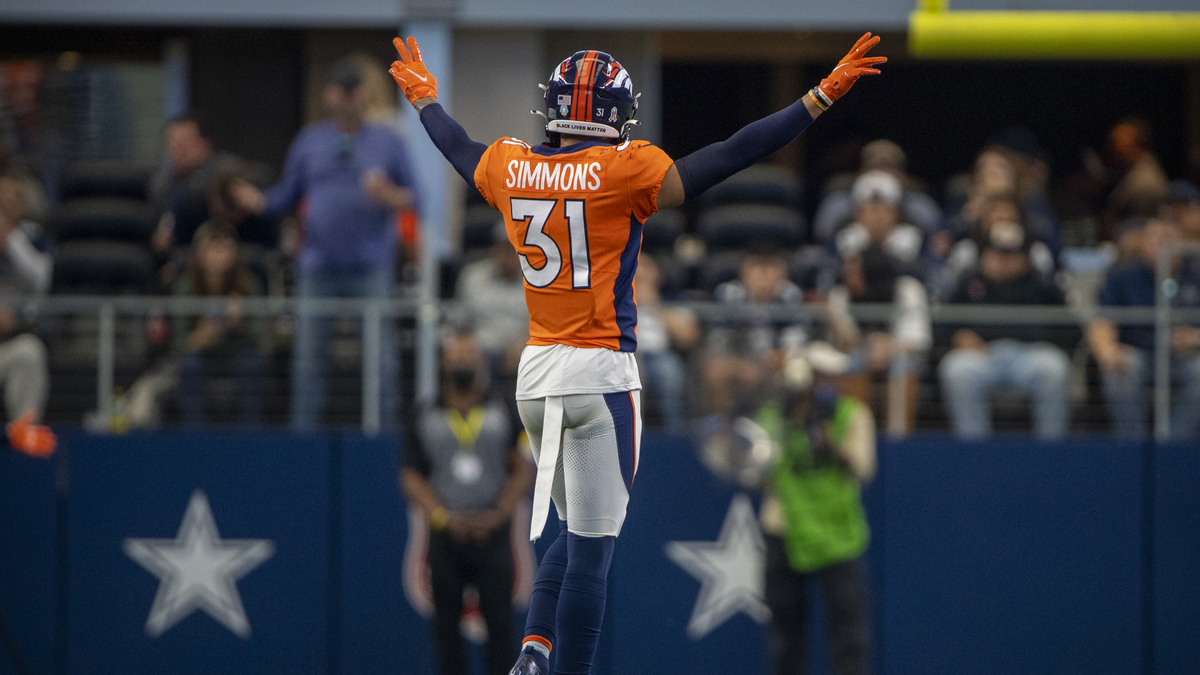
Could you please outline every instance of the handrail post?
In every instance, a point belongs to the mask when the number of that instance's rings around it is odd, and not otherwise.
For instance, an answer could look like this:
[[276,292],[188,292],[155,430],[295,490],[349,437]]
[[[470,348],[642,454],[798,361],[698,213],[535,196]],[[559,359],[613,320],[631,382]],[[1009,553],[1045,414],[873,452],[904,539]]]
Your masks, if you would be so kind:
[[381,401],[382,325],[381,300],[372,300],[365,307],[362,318],[363,343],[362,364],[362,432],[368,436],[374,436],[379,433],[381,425]]
[[426,232],[421,238],[418,295],[419,303],[416,316],[415,365],[415,397],[417,406],[427,406],[435,403],[438,393],[438,357],[437,330],[439,319],[438,291],[439,287],[439,263],[430,240],[433,234]]
[[907,370],[907,353],[894,353],[889,363],[886,402],[886,430],[889,438],[903,438],[907,432]]
[[97,411],[99,419],[105,430],[110,429],[113,415],[114,355],[115,311],[112,302],[106,302],[101,305],[99,312],[97,378]]
[[431,405],[436,399],[438,394],[437,357],[437,326],[439,318],[439,310],[436,300],[428,300],[420,304],[417,313],[416,360],[416,400],[419,405]]
[[1170,243],[1162,243],[1158,248],[1156,260],[1154,383],[1154,439],[1161,441],[1169,439],[1171,430],[1170,409],[1170,365],[1171,302],[1177,291],[1177,283],[1170,276],[1174,245]]

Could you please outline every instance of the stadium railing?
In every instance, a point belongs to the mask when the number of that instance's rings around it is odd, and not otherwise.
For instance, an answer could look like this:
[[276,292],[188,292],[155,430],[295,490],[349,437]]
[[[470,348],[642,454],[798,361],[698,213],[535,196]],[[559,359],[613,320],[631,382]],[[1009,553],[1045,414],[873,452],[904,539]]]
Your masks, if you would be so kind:
[[[82,351],[95,349],[95,404],[91,427],[101,430],[121,428],[114,421],[114,388],[120,321],[185,316],[220,315],[233,311],[245,316],[276,319],[293,316],[300,310],[315,317],[347,317],[361,328],[358,364],[360,405],[358,424],[366,434],[375,434],[388,425],[380,419],[382,326],[384,321],[397,321],[403,362],[412,364],[405,372],[405,402],[427,403],[436,399],[438,384],[437,349],[438,329],[444,322],[469,323],[470,312],[457,302],[409,299],[380,300],[376,299],[221,298],[142,296],[53,296],[0,298],[0,302],[44,323],[54,324],[54,319],[90,317],[96,333],[84,341]],[[1157,305],[1150,307],[1103,307],[1085,303],[1074,306],[930,305],[929,312],[935,336],[940,325],[994,325],[1077,326],[1083,330],[1094,317],[1103,316],[1120,326],[1154,326],[1155,334],[1153,385],[1154,434],[1159,440],[1170,437],[1171,377],[1170,328],[1178,323],[1200,325],[1200,308],[1178,308],[1171,305],[1179,286],[1171,279],[1173,250],[1167,245],[1160,252],[1157,273]],[[822,306],[777,304],[764,305],[699,302],[663,304],[664,309],[685,307],[704,325],[718,322],[733,326],[743,322],[785,324],[801,321],[818,327],[830,320]],[[905,396],[889,396],[884,421],[892,436],[903,435],[905,418],[909,417]],[[885,304],[851,305],[850,314],[860,322],[886,323],[892,319],[895,309]],[[38,330],[50,345],[52,374],[56,368],[54,341],[63,331]],[[134,372],[151,369],[150,359],[135,360]],[[898,369],[892,367],[889,387],[899,392]],[[1174,252],[1200,251],[1200,245],[1178,245]],[[706,412],[693,402],[686,411],[692,416]],[[49,397],[70,394],[78,399],[79,391],[56,392],[53,386]],[[286,362],[287,348],[274,345]],[[1082,342],[1076,356],[1087,356]],[[686,387],[692,397],[699,387]]]

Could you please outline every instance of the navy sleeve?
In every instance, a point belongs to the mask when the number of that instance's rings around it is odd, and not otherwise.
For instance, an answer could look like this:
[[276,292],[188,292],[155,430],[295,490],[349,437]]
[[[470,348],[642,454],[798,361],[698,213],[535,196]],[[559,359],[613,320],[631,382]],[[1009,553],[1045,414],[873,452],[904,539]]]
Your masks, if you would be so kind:
[[440,104],[434,103],[423,108],[420,113],[420,120],[434,144],[472,188],[476,188],[474,176],[477,167],[487,149],[486,145],[471,140],[463,127],[450,117]]
[[709,145],[675,162],[683,185],[686,198],[692,198],[738,172],[784,147],[802,133],[814,120],[801,99],[788,107],[742,128],[727,140]]

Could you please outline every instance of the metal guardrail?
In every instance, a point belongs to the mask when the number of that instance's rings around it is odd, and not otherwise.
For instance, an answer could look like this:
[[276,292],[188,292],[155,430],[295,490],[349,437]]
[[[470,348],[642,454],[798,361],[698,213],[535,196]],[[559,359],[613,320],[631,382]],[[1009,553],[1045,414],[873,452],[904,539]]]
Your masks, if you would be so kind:
[[[96,314],[99,327],[97,358],[97,410],[102,420],[113,415],[114,337],[117,316],[171,316],[220,315],[233,311],[249,317],[267,317],[298,313],[322,317],[358,316],[362,322],[362,430],[370,435],[379,432],[380,421],[382,321],[389,319],[416,319],[416,398],[422,403],[434,400],[437,391],[436,330],[441,317],[465,312],[459,303],[432,300],[394,299],[264,297],[239,299],[165,296],[0,296],[0,302],[39,315]],[[1157,304],[1152,307],[1090,307],[933,304],[929,308],[932,324],[1086,325],[1093,318],[1104,317],[1119,325],[1154,325],[1156,332],[1154,384],[1155,436],[1161,439],[1170,436],[1170,327],[1173,322],[1200,324],[1200,308],[1177,309],[1169,305],[1175,291],[1170,278],[1172,250],[1165,246],[1159,255]],[[691,303],[665,303],[665,307],[687,308],[703,322],[720,320],[733,323],[754,321],[826,323],[829,319],[823,307],[811,305],[762,305],[695,302]],[[890,304],[860,304],[850,306],[850,314],[858,320],[884,322],[893,318],[895,310]],[[1192,245],[1175,249],[1200,251],[1200,246]]]

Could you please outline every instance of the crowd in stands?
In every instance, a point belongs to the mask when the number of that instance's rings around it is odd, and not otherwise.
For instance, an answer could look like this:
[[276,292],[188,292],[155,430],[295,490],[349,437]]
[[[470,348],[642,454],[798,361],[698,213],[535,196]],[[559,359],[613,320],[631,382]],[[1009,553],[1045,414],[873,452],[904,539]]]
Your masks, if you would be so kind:
[[[1153,327],[1116,324],[1101,313],[1087,325],[969,322],[933,325],[930,308],[938,305],[1153,306],[1157,248],[1170,241],[1200,242],[1200,189],[1183,180],[1171,181],[1153,154],[1149,125],[1130,118],[1112,127],[1103,161],[1084,162],[1084,172],[1051,186],[1051,166],[1032,134],[1019,128],[1005,132],[980,149],[971,169],[935,190],[908,173],[905,149],[884,138],[863,145],[858,171],[829,177],[809,212],[796,174],[776,166],[757,165],[709,191],[685,211],[658,212],[646,224],[643,256],[636,280],[640,314],[638,354],[651,421],[675,432],[687,432],[689,416],[736,409],[788,358],[805,354],[816,372],[882,411],[900,403],[904,429],[917,427],[923,388],[937,387],[951,430],[962,437],[983,438],[993,433],[993,402],[1009,410],[1013,394],[1029,399],[1030,428],[1038,438],[1060,438],[1072,428],[1072,415],[1093,357],[1114,433],[1131,437],[1145,435],[1154,347]],[[165,126],[163,162],[153,171],[112,162],[78,162],[63,168],[50,206],[28,166],[6,153],[0,187],[0,289],[5,295],[72,294],[170,294],[227,299],[220,312],[194,317],[151,317],[145,328],[150,356],[169,359],[171,368],[152,370],[172,383],[180,420],[203,425],[218,401],[235,401],[236,421],[262,423],[273,354],[290,354],[289,423],[300,430],[326,419],[332,344],[345,323],[299,310],[292,326],[243,315],[238,300],[256,296],[394,298],[407,262],[402,214],[417,211],[404,141],[382,80],[357,56],[333,65],[322,94],[329,119],[306,126],[294,140],[277,182],[269,170],[215,147],[201,117],[187,113]],[[490,382],[502,393],[514,386],[519,355],[528,333],[520,264],[497,214],[468,201],[460,255],[445,265],[442,287],[458,302],[448,321],[472,333],[487,362]],[[50,334],[24,306],[0,306],[0,371],[8,420],[45,410],[50,371],[45,340]],[[1178,388],[1172,426],[1177,436],[1194,435],[1200,422],[1200,329],[1179,324],[1170,335],[1172,381]],[[380,417],[386,427],[400,418],[402,349],[397,321],[383,322]],[[813,310],[804,321],[768,311],[701,321],[687,302],[709,302],[736,308],[780,305]],[[1177,306],[1200,306],[1200,269],[1187,254],[1172,257]],[[863,303],[890,305],[891,313],[860,320],[852,308]]]

